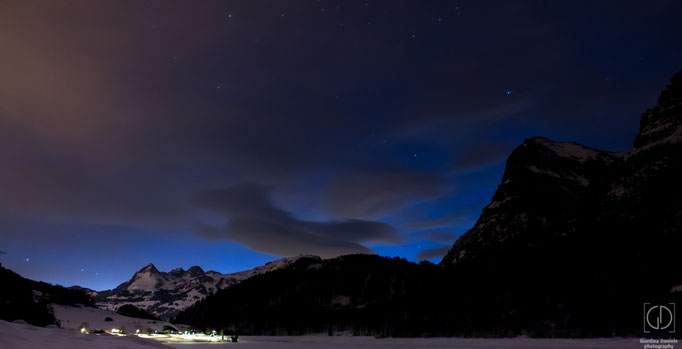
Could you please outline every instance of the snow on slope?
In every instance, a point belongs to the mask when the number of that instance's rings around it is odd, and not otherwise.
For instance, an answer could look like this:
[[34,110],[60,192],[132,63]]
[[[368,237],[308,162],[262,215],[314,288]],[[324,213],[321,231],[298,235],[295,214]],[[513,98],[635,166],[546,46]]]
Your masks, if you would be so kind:
[[156,269],[154,265],[150,263],[139,271],[134,274],[133,278],[129,281],[128,290],[134,290],[154,292],[158,290],[167,289],[171,289],[173,288],[172,284],[167,275],[163,275]]
[[612,156],[618,158],[623,158],[627,156],[627,153],[618,153],[608,152],[591,148],[574,142],[558,142],[539,137],[534,138],[536,143],[544,145],[548,149],[555,153],[557,156],[574,159],[581,162],[584,162],[588,160],[599,160],[605,157]]
[[[56,319],[60,321],[60,326],[65,329],[78,330],[86,323],[89,330],[110,330],[114,328],[120,329],[124,329],[128,332],[131,333],[138,329],[143,333],[147,333],[147,329],[161,331],[166,325],[175,326],[168,322],[136,318],[124,316],[110,311],[88,307],[77,307],[53,304],[51,305]],[[106,321],[107,316],[114,321]]]

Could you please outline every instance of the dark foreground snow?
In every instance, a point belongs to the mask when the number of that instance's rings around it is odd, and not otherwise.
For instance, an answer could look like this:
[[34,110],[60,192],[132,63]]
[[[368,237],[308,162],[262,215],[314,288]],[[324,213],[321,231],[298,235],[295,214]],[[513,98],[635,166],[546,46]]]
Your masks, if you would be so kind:
[[27,324],[11,323],[0,320],[0,349],[86,349],[117,348],[138,349],[169,348],[168,346],[158,342],[142,339],[135,336],[120,337],[108,335],[86,335],[78,332],[80,331],[55,328],[45,328],[32,326]]
[[35,327],[27,324],[10,323],[0,320],[0,349],[27,349],[31,348],[52,349],[78,349],[82,348],[95,349],[113,348],[140,349],[167,348],[189,349],[247,348],[254,349],[289,348],[313,349],[322,348],[328,349],[357,348],[373,349],[378,348],[430,349],[451,348],[491,349],[506,348],[559,348],[564,349],[599,348],[643,348],[638,339],[627,338],[611,339],[531,339],[527,338],[495,339],[431,338],[427,339],[417,338],[399,338],[377,339],[370,337],[339,337],[317,336],[287,337],[241,337],[239,343],[165,343],[160,341],[129,336],[121,337],[106,335],[85,335],[73,330]]
[[[546,349],[557,348],[563,349],[602,348],[617,348],[621,349],[636,348],[642,349],[643,345],[639,344],[639,340],[630,338],[608,339],[533,339],[527,338],[493,339],[438,338],[398,338],[376,339],[372,337],[339,337],[317,336],[305,336],[301,337],[248,337],[240,338],[239,344],[223,344],[226,346],[230,345],[253,349],[297,348],[306,349],[336,349],[351,348],[374,349],[378,348],[419,349],[454,349],[489,349],[512,348]],[[216,348],[215,344],[172,344],[175,349],[201,349]]]

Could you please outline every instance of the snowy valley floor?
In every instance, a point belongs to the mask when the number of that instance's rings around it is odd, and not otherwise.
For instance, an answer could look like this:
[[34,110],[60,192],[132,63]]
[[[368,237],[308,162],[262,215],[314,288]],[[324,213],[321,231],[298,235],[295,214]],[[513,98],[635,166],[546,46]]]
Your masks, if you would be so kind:
[[[377,339],[370,337],[339,337],[317,336],[305,336],[301,337],[247,337],[241,338],[239,343],[216,344],[227,346],[236,346],[253,349],[295,348],[308,349],[334,349],[351,348],[374,349],[378,348],[421,349],[432,349],[459,348],[466,349],[535,348],[552,349],[550,348],[573,349],[592,348],[596,349],[607,348],[643,348],[638,339],[627,338],[617,339],[579,339],[575,340],[565,339],[534,339],[524,338],[502,339],[424,338],[399,338]],[[215,344],[175,344],[171,346],[177,349],[198,349],[217,348]]]
[[617,339],[531,339],[527,338],[495,339],[432,338],[428,339],[414,338],[399,338],[377,339],[369,337],[339,337],[317,336],[287,337],[240,337],[240,343],[164,343],[159,341],[129,336],[120,337],[107,335],[83,335],[74,330],[35,327],[27,324],[10,323],[0,320],[0,349],[27,349],[31,348],[52,349],[103,349],[107,348],[146,349],[160,348],[173,349],[242,348],[259,349],[282,348],[300,348],[304,349],[323,348],[337,349],[346,348],[409,348],[422,349],[459,348],[484,349],[511,348],[559,348],[564,349],[579,348],[643,348],[638,339],[627,338]]

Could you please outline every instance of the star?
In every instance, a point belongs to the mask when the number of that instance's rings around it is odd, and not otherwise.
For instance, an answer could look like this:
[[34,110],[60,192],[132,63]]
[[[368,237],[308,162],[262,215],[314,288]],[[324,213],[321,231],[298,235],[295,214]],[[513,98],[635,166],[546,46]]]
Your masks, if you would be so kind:
[[26,258],[26,262],[29,262],[31,260],[28,258]]
[[512,90],[510,89],[509,89],[505,91],[505,93],[508,97],[509,96],[512,94]]
[[84,272],[84,269],[81,269],[81,272]]

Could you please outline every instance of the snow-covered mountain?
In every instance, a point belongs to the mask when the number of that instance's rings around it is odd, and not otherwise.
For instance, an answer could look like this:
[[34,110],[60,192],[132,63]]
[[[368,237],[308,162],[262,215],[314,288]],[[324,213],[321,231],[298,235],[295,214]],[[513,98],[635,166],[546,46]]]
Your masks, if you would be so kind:
[[574,232],[576,228],[574,223],[578,221],[584,210],[591,207],[587,202],[591,202],[595,196],[602,195],[606,189],[604,182],[613,176],[614,170],[622,166],[627,153],[615,153],[594,149],[572,142],[555,142],[539,136],[527,140],[514,150],[508,159],[504,175],[490,203],[484,209],[479,219],[471,230],[460,237],[443,260],[442,264],[455,264],[472,260],[478,258],[480,254],[496,255],[516,242],[526,243],[528,239],[560,239]]
[[174,269],[169,272],[161,272],[151,263],[136,272],[130,280],[123,283],[114,289],[100,292],[91,291],[99,308],[115,311],[124,304],[130,304],[164,319],[169,319],[196,302],[217,291],[231,286],[254,276],[286,267],[304,257],[309,258],[320,259],[316,256],[301,255],[294,257],[284,258],[250,270],[228,274],[222,274],[215,271],[204,271],[200,266],[194,266],[186,270],[179,268]]
[[[623,246],[615,251],[629,255],[617,257],[637,263],[638,269],[644,269],[644,256],[667,255],[660,247],[675,246],[674,242],[679,240],[682,223],[682,111],[682,72],[676,74],[660,96],[657,105],[642,115],[639,130],[631,152],[615,153],[589,148],[576,143],[555,142],[539,137],[529,139],[514,150],[508,159],[502,180],[489,205],[485,207],[475,226],[458,239],[442,262],[443,266],[470,263],[489,265],[509,265],[510,261],[534,254],[531,250],[562,250],[570,258],[575,251],[569,250],[569,242],[576,242],[576,246],[613,246],[605,251],[594,251],[604,257],[617,243]],[[665,270],[665,263],[657,261],[664,266],[651,269]]]

